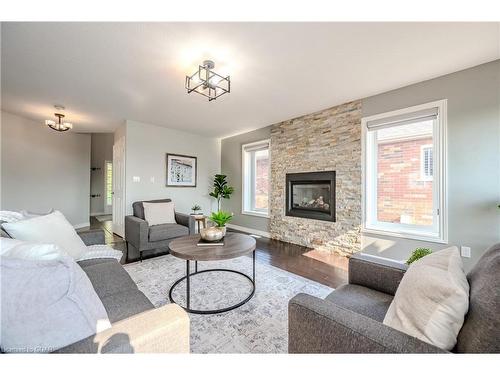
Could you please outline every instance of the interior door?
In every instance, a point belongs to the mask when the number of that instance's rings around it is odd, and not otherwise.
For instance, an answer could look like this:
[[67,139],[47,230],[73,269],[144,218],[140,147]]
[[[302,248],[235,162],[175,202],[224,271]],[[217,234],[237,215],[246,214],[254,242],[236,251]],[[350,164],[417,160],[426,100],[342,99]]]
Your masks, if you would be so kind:
[[125,174],[125,149],[124,138],[120,138],[113,146],[113,177],[112,181],[113,189],[113,195],[112,214],[113,232],[119,236],[124,237],[124,228],[125,206],[124,198]]

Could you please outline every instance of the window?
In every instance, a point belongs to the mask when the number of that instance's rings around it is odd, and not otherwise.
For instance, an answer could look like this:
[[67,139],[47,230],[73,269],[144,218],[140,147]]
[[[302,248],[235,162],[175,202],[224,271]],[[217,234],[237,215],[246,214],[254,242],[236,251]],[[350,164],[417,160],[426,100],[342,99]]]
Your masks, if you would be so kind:
[[107,206],[112,206],[113,190],[112,182],[113,170],[113,165],[111,161],[106,161],[105,164],[105,202]]
[[421,156],[420,160],[421,170],[421,179],[424,180],[431,181],[433,178],[433,158],[432,145],[425,145],[421,147]]
[[362,119],[363,133],[363,173],[364,194],[363,203],[363,231],[368,232],[446,243],[445,198],[444,184],[445,168],[444,158],[445,152],[446,100],[444,100]]
[[269,140],[243,145],[242,150],[243,176],[242,187],[243,185],[243,192],[242,213],[245,214],[268,217],[269,187],[269,170],[270,166],[269,151]]

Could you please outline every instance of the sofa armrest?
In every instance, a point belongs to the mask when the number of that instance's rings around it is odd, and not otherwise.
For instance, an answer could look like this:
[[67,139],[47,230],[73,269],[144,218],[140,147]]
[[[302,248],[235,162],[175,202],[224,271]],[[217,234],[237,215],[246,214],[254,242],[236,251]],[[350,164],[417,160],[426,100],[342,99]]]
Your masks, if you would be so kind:
[[147,221],[131,215],[125,217],[125,240],[130,243],[139,250],[147,245],[149,236],[149,225]]
[[299,294],[289,301],[289,353],[446,353],[445,351],[367,317],[336,305],[329,301],[305,294]]
[[182,308],[174,304],[169,304],[162,307],[144,312],[118,322],[108,329],[57,351],[59,353],[189,353],[190,331],[189,316]]
[[349,260],[348,276],[349,284],[355,284],[364,286],[387,294],[394,295],[408,267],[406,264],[393,260],[378,257],[366,254],[358,254],[352,256]]
[[192,215],[182,214],[184,213],[175,212],[175,219],[178,224],[188,227],[189,231],[189,234],[195,234],[195,219]]
[[84,243],[88,246],[93,245],[105,244],[105,235],[104,230],[100,229],[95,229],[91,230],[88,230],[80,232],[76,232],[81,238]]

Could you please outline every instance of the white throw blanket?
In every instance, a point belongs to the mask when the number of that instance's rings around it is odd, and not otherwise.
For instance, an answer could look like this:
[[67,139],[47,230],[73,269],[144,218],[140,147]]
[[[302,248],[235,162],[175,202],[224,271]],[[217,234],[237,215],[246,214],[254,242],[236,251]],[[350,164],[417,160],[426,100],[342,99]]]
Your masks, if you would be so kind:
[[79,257],[76,261],[80,261],[92,259],[112,258],[118,261],[122,258],[123,254],[121,251],[114,249],[107,245],[90,245],[92,246],[87,246],[88,250],[83,256]]

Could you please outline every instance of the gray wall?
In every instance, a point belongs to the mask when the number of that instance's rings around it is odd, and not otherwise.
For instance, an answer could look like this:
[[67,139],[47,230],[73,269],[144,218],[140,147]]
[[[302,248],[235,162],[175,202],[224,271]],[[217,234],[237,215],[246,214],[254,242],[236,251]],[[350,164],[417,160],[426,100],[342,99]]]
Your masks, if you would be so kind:
[[36,212],[46,212],[53,208],[61,211],[74,226],[88,226],[89,218],[90,166],[90,135],[71,132],[59,133],[38,122],[27,119],[2,111],[1,120],[1,210],[19,210],[24,209]]
[[[159,126],[132,121],[127,121],[125,134],[126,140],[125,153],[126,172],[125,191],[126,213],[131,214],[133,201],[166,198],[171,198],[174,202],[177,211],[189,214],[194,203],[199,204],[205,214],[209,214],[215,202],[209,195],[214,174],[219,173],[220,169],[220,140],[188,133]],[[182,154],[197,157],[197,187],[166,187],[166,153]],[[133,182],[134,176],[140,178],[139,182]],[[120,136],[124,131],[120,130],[120,134],[115,135]]]
[[[448,166],[448,223],[449,245],[440,245],[434,243],[367,234],[362,235],[362,251],[377,255],[405,261],[413,249],[420,246],[430,247],[436,251],[450,245],[463,245],[472,247],[472,255],[470,259],[464,258],[464,265],[468,271],[487,248],[500,240],[500,211],[497,207],[500,200],[500,60],[367,98],[362,100],[363,117],[442,99],[448,99],[448,150],[447,154]],[[225,173],[236,190],[232,199],[225,203],[225,208],[235,213],[234,224],[268,232],[269,219],[241,215],[241,144],[269,138],[270,127],[261,129],[222,140],[221,161],[221,171]]]
[[107,214],[111,213],[111,206],[105,206],[105,161],[113,161],[113,153],[114,133],[93,133],[91,136],[91,167],[100,168],[100,169],[91,171],[90,178],[90,190],[91,194],[99,194],[101,197],[90,198],[90,211],[91,215],[107,213]]
[[[465,245],[472,247],[472,259],[464,259],[465,268],[470,269],[488,246],[500,241],[500,210],[496,207],[500,202],[500,115],[499,91],[500,87],[500,59],[490,63],[364,99],[362,103],[363,117],[441,99],[448,99],[448,151],[447,155],[448,167],[448,229],[450,245]],[[427,246],[437,250],[446,246],[418,241],[371,235],[362,235],[362,251],[396,259],[406,259],[413,249],[420,246]]]
[[221,143],[221,173],[228,175],[229,184],[235,188],[235,192],[229,200],[224,200],[222,204],[224,210],[229,211],[234,213],[234,217],[230,224],[237,225],[266,232],[269,232],[269,219],[266,218],[242,214],[242,145],[248,143],[254,142],[270,138],[271,132],[271,126],[270,126],[243,134],[223,139]]

